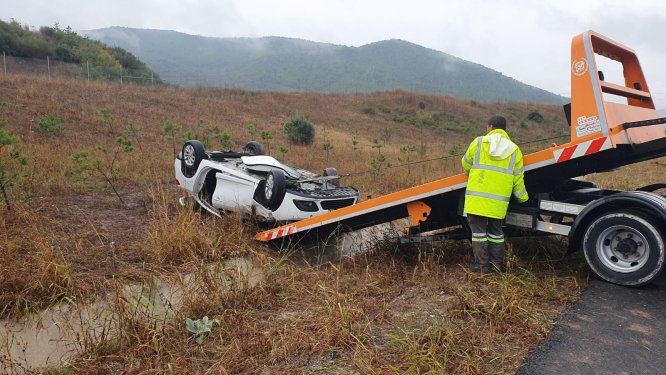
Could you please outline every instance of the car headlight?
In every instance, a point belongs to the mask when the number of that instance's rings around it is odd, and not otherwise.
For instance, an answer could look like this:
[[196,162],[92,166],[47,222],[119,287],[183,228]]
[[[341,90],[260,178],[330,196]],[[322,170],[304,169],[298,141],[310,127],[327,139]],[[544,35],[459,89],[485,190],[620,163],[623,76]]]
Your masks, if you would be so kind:
[[307,212],[315,212],[319,210],[317,204],[313,201],[298,200],[294,199],[293,201],[295,205],[299,210]]

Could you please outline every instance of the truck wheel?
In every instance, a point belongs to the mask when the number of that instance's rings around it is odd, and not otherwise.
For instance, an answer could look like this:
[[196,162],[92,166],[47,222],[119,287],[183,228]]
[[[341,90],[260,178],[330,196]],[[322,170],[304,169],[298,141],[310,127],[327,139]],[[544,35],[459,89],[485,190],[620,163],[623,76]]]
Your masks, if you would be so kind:
[[586,229],[583,240],[583,249],[588,264],[594,273],[602,279],[612,283],[627,286],[639,286],[649,283],[659,275],[664,267],[665,245],[659,227],[641,213],[630,211],[624,211],[602,215],[594,220]]
[[270,171],[263,183],[263,200],[266,207],[271,210],[275,210],[279,208],[286,194],[286,179],[283,171],[274,169]]
[[182,153],[182,171],[185,176],[189,178],[194,176],[201,162],[206,156],[205,149],[203,145],[200,141],[196,140],[187,140],[183,146]]

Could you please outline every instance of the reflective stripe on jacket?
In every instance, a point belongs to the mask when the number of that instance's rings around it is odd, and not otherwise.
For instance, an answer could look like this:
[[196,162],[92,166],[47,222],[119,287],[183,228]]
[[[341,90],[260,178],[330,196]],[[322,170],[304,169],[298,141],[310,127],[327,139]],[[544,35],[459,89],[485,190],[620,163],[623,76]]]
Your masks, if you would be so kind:
[[513,143],[506,132],[500,129],[494,129],[485,136],[479,137],[472,142],[462,159],[462,167],[468,176],[464,212],[492,218],[504,219],[512,193],[520,203],[528,201],[528,194],[524,186],[523,156],[518,146]]

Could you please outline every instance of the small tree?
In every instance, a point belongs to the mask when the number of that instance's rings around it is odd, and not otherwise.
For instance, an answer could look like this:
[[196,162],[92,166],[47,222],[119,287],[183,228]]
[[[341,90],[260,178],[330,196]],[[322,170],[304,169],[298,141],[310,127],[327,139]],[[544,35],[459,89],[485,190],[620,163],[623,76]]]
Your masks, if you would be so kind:
[[257,134],[258,130],[257,122],[258,121],[254,120],[250,122],[246,127],[247,130],[249,135],[252,137]]
[[411,174],[411,153],[415,152],[416,150],[416,146],[414,145],[409,145],[407,146],[399,148],[401,153],[406,155],[406,157],[404,160],[399,158],[400,163],[401,162],[405,161],[408,167],[408,175]]
[[[214,139],[218,141],[222,150],[230,150],[233,148],[234,144],[230,134],[227,132],[222,132],[219,127],[216,126],[206,129],[206,136],[204,139],[204,145],[206,149],[212,147],[209,136],[212,135]],[[194,134],[189,133],[183,138],[190,139],[195,139],[196,137],[192,138],[187,136]]]
[[114,118],[111,114],[109,110],[105,108],[99,109],[98,124],[101,126],[107,126],[109,131],[109,133],[113,133],[113,126]]
[[377,139],[373,139],[372,148],[376,148],[378,150],[378,154],[381,155],[381,149],[384,145]]
[[[123,135],[115,138],[116,146],[114,151],[111,155],[104,147],[97,146],[94,154],[90,152],[83,151],[77,152],[71,155],[71,159],[75,165],[73,169],[74,175],[74,181],[80,183],[89,188],[94,187],[90,180],[94,177],[95,172],[100,175],[111,188],[121,203],[125,203],[115,186],[113,182],[115,172],[118,170],[115,164],[121,152],[128,153],[133,152],[134,148],[131,141]],[[108,161],[109,157],[112,160]]]
[[[27,165],[28,161],[27,157],[21,155],[19,148],[14,146],[19,143],[19,139],[6,131],[0,128],[0,192],[8,210],[11,210],[11,208],[8,191],[12,189],[14,185],[14,182],[19,175],[17,171],[20,168]],[[8,147],[8,151],[5,155],[5,147]]]
[[180,125],[171,121],[167,120],[164,124],[162,130],[166,141],[172,143],[173,153],[174,160],[176,156],[176,143],[177,139],[176,135],[181,129]]
[[287,147],[283,146],[278,146],[278,150],[281,154],[282,155],[280,159],[280,161],[285,161],[286,155],[286,154],[289,150]]
[[225,131],[220,135],[216,138],[220,144],[222,150],[229,150],[233,149],[234,143],[229,133]]
[[387,161],[386,155],[381,154],[376,158],[374,158],[370,160],[371,169],[371,173],[375,176],[379,176],[382,172],[382,168],[383,164]]
[[38,124],[40,131],[48,135],[52,138],[57,137],[64,129],[61,124],[61,120],[59,116],[53,115],[48,115],[41,118]]
[[385,146],[389,141],[392,137],[393,133],[393,129],[391,128],[385,128],[381,137],[382,140]]
[[331,150],[335,147],[330,143],[328,142],[322,145],[323,149],[326,153],[326,160],[328,163],[330,151]]
[[291,118],[283,125],[283,130],[290,142],[298,144],[309,145],[314,141],[315,133],[315,129],[312,123],[302,116],[298,115]]
[[264,143],[265,144],[267,149],[266,151],[270,154],[270,141],[273,138],[270,132],[266,131],[261,131],[261,138]]
[[132,122],[129,122],[125,130],[122,135],[125,138],[129,140],[133,139],[136,144],[137,144],[139,148],[142,152],[142,148],[140,140],[140,134],[142,130],[142,128],[134,125]]

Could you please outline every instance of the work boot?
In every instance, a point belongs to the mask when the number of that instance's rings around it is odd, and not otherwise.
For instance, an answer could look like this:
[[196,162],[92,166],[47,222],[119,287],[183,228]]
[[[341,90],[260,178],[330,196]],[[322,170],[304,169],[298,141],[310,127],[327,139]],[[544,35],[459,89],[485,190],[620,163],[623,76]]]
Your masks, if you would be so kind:
[[504,264],[500,263],[501,264],[491,263],[490,268],[490,272],[501,273],[506,273],[506,267]]
[[489,270],[489,255],[487,249],[486,243],[476,243],[472,242],[472,248],[474,256],[474,263],[469,267],[470,271],[474,272],[487,273]]
[[505,252],[505,248],[504,243],[490,243],[488,247],[489,259],[490,266],[491,270],[495,269],[501,272],[505,272],[506,268],[504,265]]

